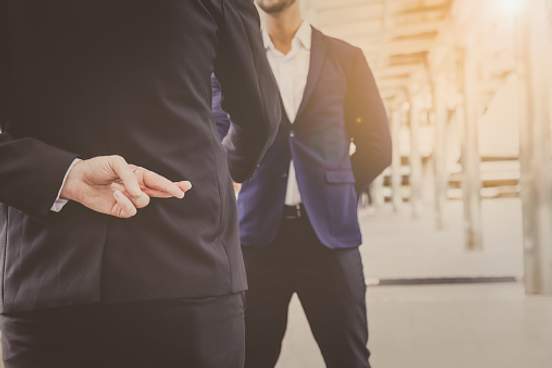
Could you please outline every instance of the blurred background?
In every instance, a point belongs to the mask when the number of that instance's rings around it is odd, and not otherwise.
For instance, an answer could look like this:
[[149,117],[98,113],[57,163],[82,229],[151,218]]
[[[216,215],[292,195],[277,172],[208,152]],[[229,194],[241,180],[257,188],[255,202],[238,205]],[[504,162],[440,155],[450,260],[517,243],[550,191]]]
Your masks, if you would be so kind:
[[[415,368],[505,367],[552,368],[552,133],[552,1],[542,0],[302,0],[305,16],[312,24],[328,34],[345,40],[363,49],[372,67],[388,109],[395,146],[393,165],[374,184],[369,195],[364,196],[360,215],[365,239],[362,250],[368,285],[368,309],[374,367],[380,368],[410,367]],[[294,300],[280,368],[317,367],[324,366],[298,302]]]

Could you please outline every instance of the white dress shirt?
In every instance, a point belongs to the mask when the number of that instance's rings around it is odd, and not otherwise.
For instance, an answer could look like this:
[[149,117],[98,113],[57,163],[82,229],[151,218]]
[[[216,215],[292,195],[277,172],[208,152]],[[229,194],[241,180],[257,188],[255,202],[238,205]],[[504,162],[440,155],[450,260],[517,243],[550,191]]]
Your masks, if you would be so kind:
[[[285,55],[275,47],[268,33],[263,29],[263,39],[268,59],[279,88],[285,111],[290,122],[294,124],[301,102],[302,102],[309,72],[312,29],[309,23],[304,22],[293,37],[291,50]],[[293,161],[291,161],[289,170],[285,204],[289,206],[295,206],[301,204],[301,198],[296,177]]]
[[64,177],[61,185],[56,199],[53,204],[51,208],[51,211],[56,212],[60,212],[63,208],[68,202],[68,200],[64,199],[61,198],[61,194],[66,181],[68,177],[70,172],[77,162],[79,162],[79,159],[75,159],[70,166],[67,171]]

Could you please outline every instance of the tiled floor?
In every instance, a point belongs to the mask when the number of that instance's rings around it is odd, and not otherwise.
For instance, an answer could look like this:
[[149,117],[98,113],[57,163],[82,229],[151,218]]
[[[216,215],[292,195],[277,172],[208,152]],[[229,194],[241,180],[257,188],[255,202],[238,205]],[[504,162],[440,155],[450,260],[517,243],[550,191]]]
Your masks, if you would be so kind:
[[[520,284],[496,284],[492,285],[400,287],[369,287],[368,298],[369,319],[371,338],[370,345],[373,355],[372,365],[378,368],[552,368],[552,298],[536,297],[526,297]],[[299,303],[295,299],[291,307],[290,322],[278,368],[313,368],[324,367],[320,354],[312,338]]]

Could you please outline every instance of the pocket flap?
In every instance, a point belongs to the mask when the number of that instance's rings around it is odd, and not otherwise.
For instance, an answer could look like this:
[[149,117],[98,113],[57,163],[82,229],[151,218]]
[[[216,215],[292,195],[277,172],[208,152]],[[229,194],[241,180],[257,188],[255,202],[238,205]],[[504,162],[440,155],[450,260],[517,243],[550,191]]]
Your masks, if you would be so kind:
[[334,170],[330,171],[326,171],[326,180],[328,183],[339,184],[353,184],[357,181],[355,181],[355,177],[352,171],[350,170]]

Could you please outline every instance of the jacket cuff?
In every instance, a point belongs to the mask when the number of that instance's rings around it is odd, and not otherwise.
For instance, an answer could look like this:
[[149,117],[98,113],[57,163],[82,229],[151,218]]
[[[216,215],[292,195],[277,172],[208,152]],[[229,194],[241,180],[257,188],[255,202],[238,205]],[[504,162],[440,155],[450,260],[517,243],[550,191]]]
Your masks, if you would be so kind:
[[81,160],[75,158],[71,164],[65,175],[63,179],[62,184],[59,189],[57,197],[54,203],[51,208],[51,211],[56,212],[61,212],[61,211],[68,202],[68,200],[60,198],[67,179],[71,171],[75,165],[77,163]]

